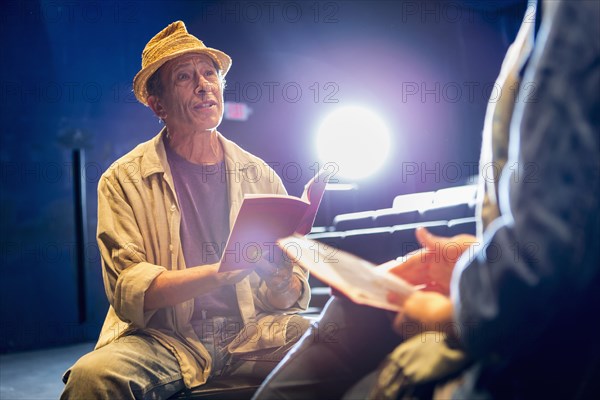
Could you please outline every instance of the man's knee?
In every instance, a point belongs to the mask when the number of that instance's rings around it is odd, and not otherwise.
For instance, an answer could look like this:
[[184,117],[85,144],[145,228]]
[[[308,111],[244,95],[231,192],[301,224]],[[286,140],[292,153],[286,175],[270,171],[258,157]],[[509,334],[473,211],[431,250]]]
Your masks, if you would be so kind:
[[310,320],[299,315],[294,315],[287,324],[285,334],[286,343],[294,342],[298,341],[303,334],[307,331],[310,326]]
[[83,356],[67,371],[63,377],[63,381],[65,386],[61,399],[89,397],[92,393],[104,393],[108,375],[110,375],[110,368],[111,362],[110,357],[106,357],[101,353],[94,351]]
[[145,397],[150,393],[158,394],[159,398],[166,398],[184,387],[178,362],[172,352],[146,336],[130,336],[122,341],[112,343],[81,357],[65,375],[66,384],[62,397],[63,399],[98,398],[112,399],[139,398]]

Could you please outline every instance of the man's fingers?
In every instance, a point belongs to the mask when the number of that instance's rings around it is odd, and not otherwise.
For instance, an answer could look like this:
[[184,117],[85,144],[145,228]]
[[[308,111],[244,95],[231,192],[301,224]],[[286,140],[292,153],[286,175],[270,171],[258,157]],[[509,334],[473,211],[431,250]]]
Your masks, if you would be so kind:
[[422,227],[418,227],[415,232],[415,235],[417,240],[421,246],[426,248],[428,243],[428,237],[429,233],[426,228]]
[[432,250],[436,249],[436,245],[439,246],[441,242],[447,239],[447,238],[437,236],[430,233],[426,228],[422,227],[418,227],[415,233],[417,240],[421,245],[423,247]]
[[388,292],[387,297],[388,302],[402,306],[406,300],[407,296],[403,296],[398,294],[399,293],[392,292]]
[[414,292],[404,303],[403,308],[406,318],[413,319],[421,323],[426,326],[428,330],[439,330],[439,326],[444,323],[452,320],[452,303],[448,297],[436,292]]
[[438,257],[433,251],[421,248],[419,252],[414,253],[403,262],[389,269],[389,272],[413,284],[425,284],[429,283],[430,277],[429,271],[432,264],[436,262]]
[[407,314],[405,309],[398,312],[392,324],[393,330],[404,339],[408,339],[424,331],[424,325],[417,320],[413,319],[409,314]]
[[273,275],[277,273],[277,267],[268,261],[264,259],[260,259],[254,264],[255,266],[255,270],[260,276],[267,277]]
[[293,264],[289,258],[281,251],[278,247],[275,252],[266,252],[261,259],[256,262],[256,266],[257,272],[261,272],[267,274],[274,274],[282,270],[287,270],[291,271],[293,268]]
[[234,284],[239,282],[251,273],[253,272],[253,269],[243,269],[245,270],[240,270],[228,272],[223,273],[224,276],[222,281],[226,284]]
[[422,248],[409,253],[402,257],[402,261],[401,261],[396,265],[389,268],[388,271],[397,274],[401,273],[403,271],[414,269],[418,267],[422,260],[421,255],[426,250]]

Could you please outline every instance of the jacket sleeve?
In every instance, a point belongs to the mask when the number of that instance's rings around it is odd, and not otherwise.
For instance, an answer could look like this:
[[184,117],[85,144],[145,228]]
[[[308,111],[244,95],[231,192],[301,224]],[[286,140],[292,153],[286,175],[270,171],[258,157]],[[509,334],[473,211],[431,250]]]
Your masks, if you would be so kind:
[[156,310],[144,312],[144,294],[156,276],[166,270],[164,267],[148,263],[140,231],[136,223],[131,205],[128,202],[118,181],[110,176],[103,176],[98,186],[98,229],[97,234],[98,244],[102,260],[103,274],[105,289],[109,302],[120,319],[141,328],[145,327]]
[[599,231],[600,115],[598,89],[600,85],[600,35],[597,19],[600,11],[598,2],[564,2],[559,3],[545,15],[539,32],[536,46],[523,80],[530,90],[518,99],[511,129],[509,159],[500,182],[501,205],[507,206],[485,232],[483,246],[474,253],[459,260],[452,279],[452,294],[458,331],[465,348],[475,357],[510,356],[537,342],[549,326],[561,326],[561,319],[586,308],[586,294],[592,293],[599,276],[599,252],[597,243]]

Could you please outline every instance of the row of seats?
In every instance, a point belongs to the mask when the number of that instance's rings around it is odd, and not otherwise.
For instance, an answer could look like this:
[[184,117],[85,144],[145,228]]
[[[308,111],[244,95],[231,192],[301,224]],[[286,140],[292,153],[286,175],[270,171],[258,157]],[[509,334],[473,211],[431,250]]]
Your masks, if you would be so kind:
[[476,191],[476,185],[466,185],[434,191],[402,195],[395,197],[392,208],[341,214],[336,216],[333,221],[332,230],[337,231],[385,227],[415,223],[448,220],[471,217],[475,215]]
[[[416,240],[415,231],[417,227],[421,226],[425,227],[434,234],[442,236],[452,236],[460,234],[475,234],[476,227],[475,216],[447,221],[433,221],[376,228],[370,228],[345,231],[327,231],[316,233],[311,233],[306,236],[325,245],[351,253],[377,265],[402,256],[420,247]],[[330,298],[331,292],[327,285],[312,275],[310,275],[309,282],[311,289],[311,300],[310,304],[311,310],[320,310]],[[324,252],[335,257],[335,253],[329,253],[327,249],[323,247]]]
[[308,237],[330,246],[346,251],[361,257],[375,264],[379,264],[404,255],[420,247],[416,241],[415,229],[420,226],[425,227],[434,234],[442,236],[452,236],[464,233],[475,234],[476,225],[474,216],[463,218],[459,218],[448,221],[444,220],[420,222],[383,227],[358,229],[343,231],[329,231],[309,234]]

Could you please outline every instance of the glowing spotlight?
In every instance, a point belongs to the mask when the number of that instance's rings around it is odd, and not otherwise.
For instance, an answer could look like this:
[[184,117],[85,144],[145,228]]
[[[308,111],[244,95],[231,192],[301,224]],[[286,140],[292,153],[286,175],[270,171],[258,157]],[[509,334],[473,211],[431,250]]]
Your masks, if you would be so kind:
[[384,163],[388,154],[390,141],[388,130],[383,121],[372,112],[360,107],[353,106],[338,109],[325,118],[318,130],[317,137],[317,150],[320,158],[324,163],[333,162],[337,164],[340,176],[352,179],[362,179],[372,174],[380,168]]

